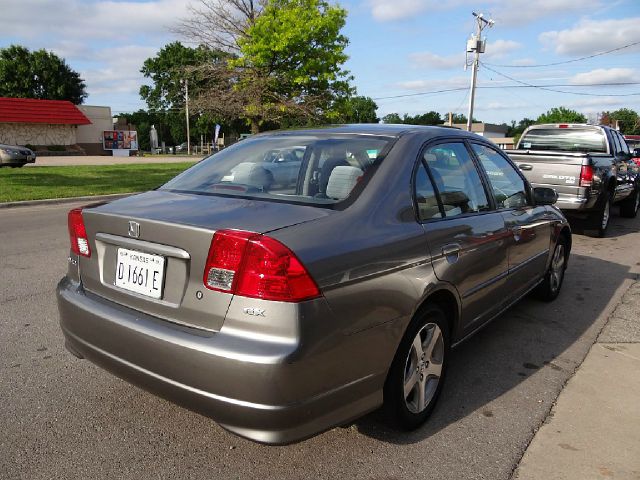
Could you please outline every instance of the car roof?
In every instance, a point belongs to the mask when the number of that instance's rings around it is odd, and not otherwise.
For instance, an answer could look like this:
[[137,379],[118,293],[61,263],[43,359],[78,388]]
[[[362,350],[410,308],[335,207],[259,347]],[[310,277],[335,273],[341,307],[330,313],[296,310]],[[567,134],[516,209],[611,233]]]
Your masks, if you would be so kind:
[[399,124],[348,124],[344,125],[333,125],[322,127],[288,130],[279,130],[261,133],[256,136],[276,135],[289,136],[311,134],[318,135],[347,134],[374,135],[396,137],[414,133],[429,134],[429,136],[445,135],[450,136],[460,136],[478,138],[478,135],[454,127],[436,126],[430,126]]

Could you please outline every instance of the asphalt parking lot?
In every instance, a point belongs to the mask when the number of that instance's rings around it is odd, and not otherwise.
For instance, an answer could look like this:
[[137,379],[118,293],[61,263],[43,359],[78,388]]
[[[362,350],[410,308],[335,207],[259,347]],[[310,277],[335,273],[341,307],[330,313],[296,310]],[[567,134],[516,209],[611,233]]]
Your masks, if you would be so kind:
[[527,298],[456,350],[440,403],[428,425],[410,434],[389,430],[378,412],[295,445],[271,448],[235,437],[211,421],[144,392],[67,353],[59,330],[54,291],[56,283],[65,271],[68,248],[66,213],[73,204],[0,210],[0,396],[0,477],[4,479],[171,478],[274,478],[368,478],[509,479],[538,427],[543,423],[561,389],[579,365],[623,295],[640,271],[640,218],[632,220],[613,217],[609,238],[598,239],[575,235],[573,251],[563,290],[557,302],[546,304]]

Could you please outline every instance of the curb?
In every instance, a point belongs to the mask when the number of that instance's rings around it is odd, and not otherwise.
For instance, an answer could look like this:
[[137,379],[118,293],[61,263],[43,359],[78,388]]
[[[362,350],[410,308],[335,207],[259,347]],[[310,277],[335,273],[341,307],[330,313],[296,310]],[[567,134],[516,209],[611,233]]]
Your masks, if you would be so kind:
[[88,196],[72,197],[53,199],[32,200],[0,203],[0,209],[36,206],[52,205],[90,201],[96,201],[115,200],[133,195],[141,192],[132,192],[128,193]]

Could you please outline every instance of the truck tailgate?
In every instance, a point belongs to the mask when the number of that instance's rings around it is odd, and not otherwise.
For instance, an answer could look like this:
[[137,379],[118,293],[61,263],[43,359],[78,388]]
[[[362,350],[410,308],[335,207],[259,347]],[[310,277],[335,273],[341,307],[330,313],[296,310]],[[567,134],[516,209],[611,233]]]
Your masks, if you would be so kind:
[[537,154],[533,152],[517,151],[507,153],[520,169],[531,184],[535,187],[547,187],[555,189],[559,195],[579,195],[584,192],[580,192],[580,177],[582,165],[587,163],[588,157],[584,154],[555,154],[547,152],[543,154]]

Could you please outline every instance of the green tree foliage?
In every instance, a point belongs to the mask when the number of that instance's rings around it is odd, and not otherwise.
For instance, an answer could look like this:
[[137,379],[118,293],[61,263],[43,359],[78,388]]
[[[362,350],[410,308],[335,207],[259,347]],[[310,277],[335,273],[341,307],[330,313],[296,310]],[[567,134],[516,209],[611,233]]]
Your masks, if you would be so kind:
[[382,117],[382,122],[386,124],[403,124],[403,120],[398,113],[391,113]]
[[336,105],[339,115],[339,121],[345,123],[378,123],[380,119],[377,116],[377,105],[370,97],[356,96],[352,96],[337,102]]
[[601,116],[601,123],[603,124],[615,126],[616,122],[617,122],[621,132],[626,135],[640,135],[640,118],[637,112],[628,108],[622,108],[612,112],[603,112]]
[[586,123],[587,119],[584,115],[576,111],[561,106],[552,108],[548,111],[537,118],[536,122],[537,124],[548,123]]
[[186,47],[179,42],[173,42],[162,48],[155,57],[149,58],[145,61],[140,71],[145,77],[150,79],[153,84],[141,86],[139,92],[143,100],[145,100],[150,110],[178,110],[184,108],[185,100],[185,80],[188,81],[190,95],[195,96],[208,82],[194,67],[204,64],[212,64],[221,60],[225,55],[218,51],[202,46],[195,48]]
[[[220,65],[202,66],[200,70],[211,82],[208,88],[199,95],[195,102],[201,109],[229,119],[240,117],[246,119],[254,133],[266,125],[279,124],[289,125],[327,120],[334,121],[340,118],[339,104],[352,93],[349,74],[342,69],[347,57],[345,50],[349,40],[339,32],[345,25],[346,10],[322,0],[266,0],[262,2],[247,0],[203,0],[200,14],[211,31],[200,32],[183,24],[181,31],[192,40],[206,42],[216,38],[234,55],[223,69]],[[225,11],[236,11],[237,16],[225,16]]]
[[401,117],[398,113],[393,113],[386,115],[382,119],[384,123],[393,124],[401,124],[424,125],[442,125],[444,121],[439,113],[434,111],[429,111],[429,112],[412,116],[405,114]]
[[16,45],[12,45],[8,47],[0,49],[0,96],[8,97],[56,100],[68,100],[75,104],[81,104],[87,98],[86,87],[84,81],[79,74],[68,66],[65,61],[53,53],[43,49],[31,51],[24,47]]

